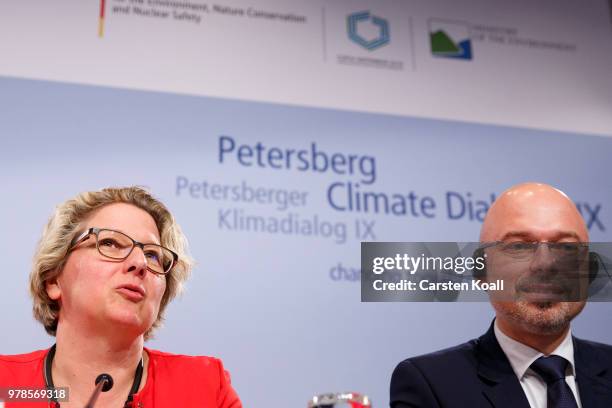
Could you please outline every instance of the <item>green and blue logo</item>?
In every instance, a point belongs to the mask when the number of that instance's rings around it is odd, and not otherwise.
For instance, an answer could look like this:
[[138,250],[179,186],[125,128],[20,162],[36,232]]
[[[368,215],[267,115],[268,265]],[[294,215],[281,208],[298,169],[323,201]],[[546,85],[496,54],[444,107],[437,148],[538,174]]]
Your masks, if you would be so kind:
[[434,56],[439,57],[468,60],[473,58],[471,38],[470,37],[470,28],[469,24],[461,22],[433,19],[429,19],[429,28],[431,51]]

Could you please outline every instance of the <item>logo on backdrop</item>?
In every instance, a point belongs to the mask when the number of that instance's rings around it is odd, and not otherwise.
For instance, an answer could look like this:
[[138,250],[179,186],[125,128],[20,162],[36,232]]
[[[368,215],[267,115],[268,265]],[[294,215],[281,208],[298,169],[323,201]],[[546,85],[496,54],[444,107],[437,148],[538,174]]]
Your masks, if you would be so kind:
[[473,44],[480,49],[479,53],[494,49],[491,47],[520,47],[543,52],[555,52],[574,53],[577,48],[576,44],[541,38],[523,36],[518,27],[476,23],[438,18],[430,18],[428,21],[429,39],[432,56],[460,60],[473,60]]
[[370,69],[379,69],[401,71],[408,69],[414,70],[414,52],[412,42],[412,18],[405,9],[392,12],[387,8],[381,7],[369,10],[352,9],[336,6],[322,8],[323,61],[328,62],[333,62],[349,69],[356,67]]
[[98,35],[101,39],[104,35],[104,29],[105,9],[105,0],[100,0],[100,9],[98,27]]
[[[292,24],[307,24],[308,18],[304,14],[251,7],[229,6],[208,3],[156,0],[116,0],[110,1],[100,0],[98,24],[98,35],[101,39],[105,34],[105,25],[108,18],[126,23],[131,20],[136,19],[146,20],[149,29],[154,29],[149,25],[164,22],[171,22],[185,26],[196,26],[202,24],[204,19],[227,18],[234,18],[239,25],[238,19],[253,19],[269,22],[273,24],[283,23]],[[173,30],[172,35],[177,35],[175,26],[164,25],[165,29]],[[137,26],[129,22],[131,29]]]
[[470,60],[473,58],[472,49],[472,42],[470,36],[470,27],[468,23],[453,21],[434,19],[429,19],[429,35],[432,54],[437,57],[450,58],[466,60]]
[[374,50],[389,43],[390,39],[389,28],[389,24],[387,20],[377,16],[371,15],[370,11],[363,11],[353,13],[347,16],[347,31],[349,39],[367,50]]

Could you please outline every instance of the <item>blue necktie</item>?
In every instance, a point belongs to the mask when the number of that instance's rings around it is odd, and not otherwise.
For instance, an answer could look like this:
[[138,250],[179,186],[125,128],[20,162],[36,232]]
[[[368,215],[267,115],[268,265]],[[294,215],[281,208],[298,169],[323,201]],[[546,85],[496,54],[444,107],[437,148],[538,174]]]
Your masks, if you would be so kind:
[[569,363],[565,358],[555,355],[547,357],[541,357],[532,363],[531,368],[540,375],[547,385],[547,408],[578,408],[577,402],[571,389],[565,380],[565,374],[567,366]]

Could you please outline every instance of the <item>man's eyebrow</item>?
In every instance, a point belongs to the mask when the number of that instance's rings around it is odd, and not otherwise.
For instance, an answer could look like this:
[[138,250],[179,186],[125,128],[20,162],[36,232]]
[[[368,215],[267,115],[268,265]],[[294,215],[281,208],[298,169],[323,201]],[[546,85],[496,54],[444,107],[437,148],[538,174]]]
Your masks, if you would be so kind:
[[[504,241],[513,238],[518,238],[526,240],[536,241],[532,232],[526,231],[509,231],[503,235],[500,239],[500,241]],[[580,242],[580,238],[575,231],[558,231],[548,241],[558,241],[565,238],[572,238]]]

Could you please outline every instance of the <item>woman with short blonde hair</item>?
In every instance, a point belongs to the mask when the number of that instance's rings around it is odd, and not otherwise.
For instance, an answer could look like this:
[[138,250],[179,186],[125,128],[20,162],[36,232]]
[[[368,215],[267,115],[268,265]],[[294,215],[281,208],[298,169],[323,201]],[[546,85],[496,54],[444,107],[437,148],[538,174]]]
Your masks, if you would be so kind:
[[70,387],[68,402],[54,394],[49,400],[51,406],[86,406],[94,389],[94,381],[99,373],[108,373],[113,380],[113,387],[99,396],[100,404],[106,406],[205,406],[231,408],[242,406],[220,361],[214,358],[174,355],[144,348],[144,343],[162,323],[167,304],[180,293],[193,265],[187,250],[187,241],[175,219],[165,205],[141,187],[123,187],[82,193],[58,206],[45,228],[35,254],[30,280],[34,316],[57,341],[50,349],[17,356],[0,356],[0,386],[19,385],[45,388]]

